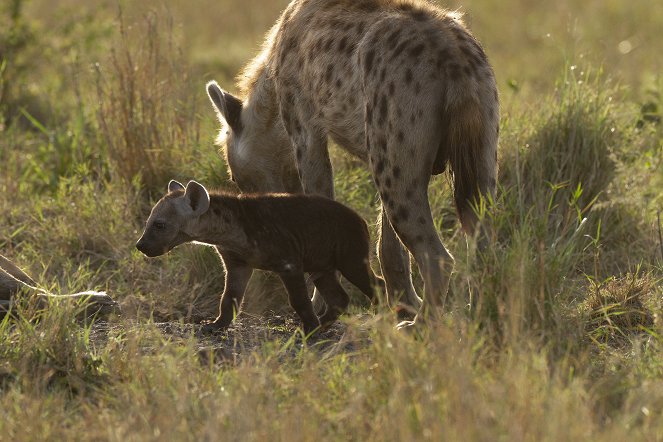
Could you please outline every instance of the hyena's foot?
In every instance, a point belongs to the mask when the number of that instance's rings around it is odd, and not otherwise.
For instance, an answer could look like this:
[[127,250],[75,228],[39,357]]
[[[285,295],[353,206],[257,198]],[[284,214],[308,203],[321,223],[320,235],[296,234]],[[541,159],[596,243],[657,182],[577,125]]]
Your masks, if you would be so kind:
[[396,307],[395,310],[398,321],[404,322],[413,321],[417,314],[418,309],[412,306],[403,303],[399,303]]
[[228,328],[229,324],[219,318],[214,319],[216,320],[206,320],[201,322],[200,332],[204,334],[208,334],[226,330]]
[[416,315],[413,320],[407,320],[399,322],[396,327],[397,330],[409,333],[414,333],[418,331],[425,327],[425,321],[421,315]]
[[320,321],[316,319],[316,321],[308,321],[305,323],[303,323],[303,327],[302,327],[305,335],[308,336],[312,336],[314,335],[322,329]]
[[336,321],[342,312],[332,308],[328,307],[323,315],[319,317],[321,326],[323,329],[327,328]]

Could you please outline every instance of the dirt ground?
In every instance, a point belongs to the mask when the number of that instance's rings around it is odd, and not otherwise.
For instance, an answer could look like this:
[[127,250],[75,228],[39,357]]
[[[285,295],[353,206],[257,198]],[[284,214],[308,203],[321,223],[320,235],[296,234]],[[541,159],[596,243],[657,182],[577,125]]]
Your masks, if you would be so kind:
[[[237,363],[267,343],[271,343],[281,346],[284,356],[290,354],[294,355],[304,346],[319,351],[322,356],[341,352],[350,353],[360,350],[371,343],[368,335],[369,323],[375,318],[370,314],[351,315],[339,320],[312,336],[305,338],[299,328],[300,322],[296,315],[271,312],[266,312],[260,316],[243,313],[238,316],[228,329],[214,333],[201,333],[201,325],[178,322],[159,322],[153,324],[166,340],[186,340],[194,337],[199,354],[202,362],[209,362],[211,357],[217,363]],[[136,321],[121,322],[101,320],[92,325],[90,337],[93,346],[100,347],[106,344],[109,336],[122,334],[126,336],[146,325]],[[353,325],[348,325],[349,320]]]

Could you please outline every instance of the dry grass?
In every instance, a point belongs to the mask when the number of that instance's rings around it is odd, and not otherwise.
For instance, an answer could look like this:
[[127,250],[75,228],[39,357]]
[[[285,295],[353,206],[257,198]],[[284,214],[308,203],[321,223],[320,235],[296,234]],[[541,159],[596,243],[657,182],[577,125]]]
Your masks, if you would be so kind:
[[[412,335],[395,332],[393,315],[383,310],[355,313],[317,340],[303,341],[277,284],[266,275],[256,275],[247,296],[249,314],[225,334],[200,340],[192,324],[215,315],[224,280],[217,256],[204,246],[180,247],[163,259],[147,260],[133,249],[147,212],[170,180],[195,178],[213,186],[227,186],[225,166],[212,143],[217,126],[204,92],[205,81],[214,77],[231,90],[232,78],[259,45],[263,34],[287,2],[234,1],[166,2],[164,6],[128,2],[119,16],[117,4],[71,0],[54,2],[16,0],[0,7],[1,23],[7,23],[6,6],[23,6],[20,25],[0,28],[0,61],[9,46],[16,62],[1,69],[0,186],[0,249],[52,292],[105,289],[123,305],[123,317],[89,327],[76,322],[76,308],[55,305],[39,313],[29,303],[21,308],[26,320],[0,321],[0,440],[316,440],[658,440],[663,432],[663,386],[660,247],[654,222],[663,194],[661,108],[660,60],[656,56],[663,48],[657,33],[663,18],[653,4],[611,0],[599,4],[568,0],[548,4],[519,1],[470,0],[463,6],[495,65],[504,107],[500,153],[501,187],[490,211],[481,212],[493,235],[484,251],[458,232],[445,178],[435,178],[430,194],[435,221],[458,262],[452,283],[453,304],[442,321]],[[369,219],[375,218],[377,197],[367,171],[355,161],[333,150],[337,196]],[[614,52],[624,40],[633,44],[629,53]],[[22,38],[11,41],[7,29]]]

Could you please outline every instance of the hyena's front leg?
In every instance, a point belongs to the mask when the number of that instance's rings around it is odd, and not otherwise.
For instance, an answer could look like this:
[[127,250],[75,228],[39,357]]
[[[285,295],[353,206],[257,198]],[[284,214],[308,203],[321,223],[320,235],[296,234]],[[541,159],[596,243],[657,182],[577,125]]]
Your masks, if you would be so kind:
[[253,269],[244,263],[225,257],[221,256],[222,261],[226,271],[224,291],[221,298],[219,316],[213,321],[207,324],[203,327],[203,331],[211,331],[221,329],[228,327],[238,312],[248,283],[253,271]]
[[412,282],[409,251],[403,245],[393,229],[385,213],[384,207],[380,215],[380,234],[378,242],[378,256],[385,283],[388,300],[391,306],[398,309],[398,318],[402,320],[413,318],[420,308],[422,301],[417,295]]
[[[297,168],[304,192],[308,194],[317,194],[333,199],[334,193],[332,167],[328,152],[327,135],[319,128],[305,123],[298,116],[298,109],[304,109],[303,103],[292,104],[288,99],[283,98],[280,109],[283,122],[295,150]],[[312,300],[315,311],[322,315],[326,310],[325,302],[316,287],[313,294]]]

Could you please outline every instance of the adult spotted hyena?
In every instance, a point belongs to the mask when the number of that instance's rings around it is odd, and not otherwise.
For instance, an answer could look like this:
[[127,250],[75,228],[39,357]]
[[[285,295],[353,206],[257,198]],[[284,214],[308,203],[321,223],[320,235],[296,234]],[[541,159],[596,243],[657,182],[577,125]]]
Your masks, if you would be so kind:
[[425,283],[424,307],[438,307],[444,302],[454,261],[438,237],[430,211],[427,190],[431,176],[449,169],[453,175],[455,205],[465,231],[472,232],[477,220],[471,204],[483,195],[493,194],[496,185],[499,106],[493,71],[480,44],[469,32],[458,15],[417,0],[293,0],[269,33],[263,50],[240,75],[241,100],[222,90],[212,81],[206,87],[222,123],[221,138],[225,138],[227,158],[233,178],[242,190],[293,191],[302,190],[333,197],[334,191],[327,141],[329,136],[342,147],[367,162],[382,200],[381,229],[378,252],[390,299],[416,306],[420,303],[411,282],[408,249],[419,267]]

